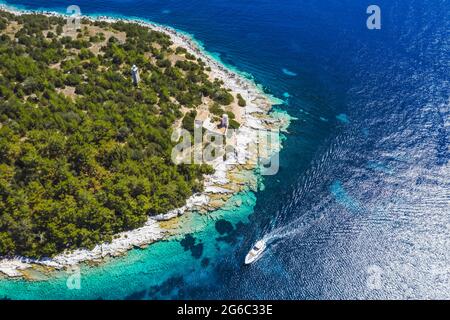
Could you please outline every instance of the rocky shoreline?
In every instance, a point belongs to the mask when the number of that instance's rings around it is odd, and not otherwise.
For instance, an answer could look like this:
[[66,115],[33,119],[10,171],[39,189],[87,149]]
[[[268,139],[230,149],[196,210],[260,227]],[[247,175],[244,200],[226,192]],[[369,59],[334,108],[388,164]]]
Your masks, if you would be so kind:
[[[52,258],[36,260],[23,257],[16,257],[0,258],[0,272],[9,277],[24,277],[23,271],[38,266],[43,266],[58,270],[81,263],[101,261],[108,257],[114,257],[122,255],[132,248],[145,246],[173,234],[173,230],[168,230],[161,226],[162,222],[173,219],[190,212],[197,211],[205,213],[220,208],[236,193],[247,189],[257,190],[259,176],[257,170],[259,156],[258,151],[263,143],[260,132],[267,130],[283,130],[289,125],[289,118],[274,117],[269,113],[274,103],[270,96],[266,95],[254,82],[232,71],[205,53],[192,38],[168,27],[141,21],[114,18],[103,16],[93,18],[88,16],[82,16],[92,21],[116,22],[121,21],[139,24],[164,33],[168,34],[175,45],[183,47],[190,53],[202,59],[211,70],[209,75],[223,81],[225,87],[229,89],[234,93],[240,93],[247,102],[242,116],[241,127],[234,137],[235,142],[236,156],[231,159],[216,161],[212,163],[215,173],[204,177],[204,192],[191,196],[187,201],[186,205],[162,215],[150,217],[143,227],[130,231],[120,233],[112,242],[98,245],[92,250],[80,249],[70,252],[60,254]],[[31,12],[14,10],[0,5],[0,9],[17,15],[28,13],[37,13],[52,16],[65,16],[61,14],[52,12]],[[279,151],[281,147],[279,140],[276,145],[271,146],[265,157]]]

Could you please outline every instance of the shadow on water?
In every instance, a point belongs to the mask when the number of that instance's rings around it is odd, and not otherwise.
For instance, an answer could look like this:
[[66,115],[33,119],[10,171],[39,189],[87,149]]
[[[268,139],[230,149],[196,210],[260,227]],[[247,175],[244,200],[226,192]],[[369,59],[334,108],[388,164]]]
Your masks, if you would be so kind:
[[236,244],[239,240],[239,238],[245,234],[245,232],[246,224],[245,224],[241,222],[236,223],[236,227],[233,227],[232,223],[224,219],[219,219],[215,224],[216,231],[222,236],[216,238],[217,241],[220,241],[225,242],[229,244]]
[[146,290],[142,290],[142,291],[135,292],[129,295],[124,299],[126,300],[143,300],[146,296],[147,292]]
[[187,234],[184,239],[180,241],[180,245],[184,248],[185,252],[190,250],[192,255],[195,259],[200,259],[203,253],[203,249],[204,247],[203,243],[197,243],[196,245],[196,238],[190,234]]
[[147,290],[143,290],[135,292],[125,297],[125,300],[144,300],[148,299],[152,300],[163,299],[170,299],[177,298],[181,299],[186,296],[183,288],[185,285],[185,279],[181,276],[173,276],[168,279],[159,285],[152,286]]

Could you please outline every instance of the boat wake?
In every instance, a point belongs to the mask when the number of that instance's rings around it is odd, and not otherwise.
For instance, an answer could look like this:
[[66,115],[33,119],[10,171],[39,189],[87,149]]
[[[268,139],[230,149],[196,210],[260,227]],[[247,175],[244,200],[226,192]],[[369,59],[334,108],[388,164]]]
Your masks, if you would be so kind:
[[278,227],[265,234],[261,239],[269,245],[274,245],[279,242],[293,237],[302,235],[314,225],[314,223],[309,223],[302,221],[298,221],[304,219],[299,219],[294,221],[286,225]]

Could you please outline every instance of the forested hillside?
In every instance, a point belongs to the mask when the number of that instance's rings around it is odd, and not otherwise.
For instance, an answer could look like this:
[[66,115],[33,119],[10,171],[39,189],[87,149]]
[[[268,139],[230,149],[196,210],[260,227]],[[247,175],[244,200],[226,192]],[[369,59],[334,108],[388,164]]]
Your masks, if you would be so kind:
[[[92,248],[95,244],[113,239],[114,234],[142,226],[148,217],[184,205],[187,198],[202,189],[202,175],[211,171],[210,167],[194,165],[175,165],[169,160],[173,144],[170,139],[173,123],[202,103],[202,98],[207,97],[217,104],[226,105],[233,101],[233,96],[216,81],[209,80],[205,64],[181,48],[174,48],[168,36],[135,24],[83,21],[79,30],[67,32],[65,19],[40,15],[15,16],[0,11],[0,255],[23,255],[31,257],[52,256],[67,249]],[[141,81],[137,87],[132,84],[130,68],[134,63],[140,68]]]

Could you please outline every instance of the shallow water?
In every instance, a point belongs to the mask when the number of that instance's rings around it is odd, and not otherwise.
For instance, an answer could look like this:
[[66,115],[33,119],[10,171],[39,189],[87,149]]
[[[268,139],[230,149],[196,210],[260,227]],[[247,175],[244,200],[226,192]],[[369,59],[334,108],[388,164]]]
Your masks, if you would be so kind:
[[[138,17],[169,25],[193,34],[209,52],[234,68],[251,75],[267,92],[286,101],[281,108],[297,119],[291,123],[280,159],[280,172],[275,176],[265,177],[263,191],[236,196],[240,206],[218,211],[210,217],[196,216],[186,217],[185,225],[200,230],[184,238],[154,244],[143,250],[134,250],[126,256],[98,267],[83,267],[80,290],[68,290],[66,286],[67,275],[41,282],[0,280],[0,295],[12,298],[130,298],[134,299],[217,298],[321,299],[366,298],[450,298],[450,226],[449,111],[450,4],[449,0],[377,0],[382,12],[382,30],[370,31],[366,28],[366,1],[249,0],[130,1],[77,1],[83,13]],[[255,264],[245,268],[241,262],[255,240],[266,237],[270,243],[265,255]],[[7,2],[33,9],[50,8],[64,10],[67,1],[14,1]]]

